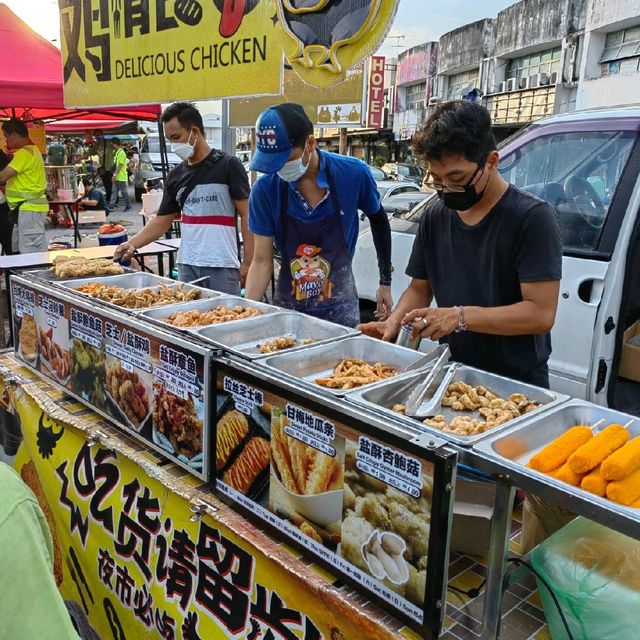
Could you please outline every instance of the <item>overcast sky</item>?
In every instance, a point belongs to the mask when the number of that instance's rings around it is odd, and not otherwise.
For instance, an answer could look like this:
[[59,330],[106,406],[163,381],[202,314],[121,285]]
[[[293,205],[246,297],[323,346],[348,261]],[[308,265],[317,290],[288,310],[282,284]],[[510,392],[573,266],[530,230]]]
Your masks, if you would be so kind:
[[[499,11],[514,3],[514,0],[447,0],[443,3],[430,0],[401,0],[390,36],[404,36],[404,39],[389,38],[383,45],[381,53],[388,56],[393,56],[404,49],[432,40],[438,40],[441,35],[464,24],[488,17],[495,17]],[[58,0],[0,0],[6,4],[29,25],[48,40],[53,40],[58,44],[59,32]]]

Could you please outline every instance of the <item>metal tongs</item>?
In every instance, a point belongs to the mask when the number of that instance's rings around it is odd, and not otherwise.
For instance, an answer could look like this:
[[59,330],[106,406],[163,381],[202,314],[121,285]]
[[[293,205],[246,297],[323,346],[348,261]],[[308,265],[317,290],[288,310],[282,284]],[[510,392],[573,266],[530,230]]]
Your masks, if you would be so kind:
[[426,407],[422,407],[423,400],[428,392],[433,389],[435,383],[445,366],[449,362],[450,354],[450,350],[448,345],[443,345],[439,348],[442,352],[423,381],[416,386],[410,393],[405,402],[405,415],[418,417],[418,411],[421,410],[419,415],[434,415],[431,413],[435,408],[439,407],[447,387],[457,368],[457,365],[451,366],[437,387]]

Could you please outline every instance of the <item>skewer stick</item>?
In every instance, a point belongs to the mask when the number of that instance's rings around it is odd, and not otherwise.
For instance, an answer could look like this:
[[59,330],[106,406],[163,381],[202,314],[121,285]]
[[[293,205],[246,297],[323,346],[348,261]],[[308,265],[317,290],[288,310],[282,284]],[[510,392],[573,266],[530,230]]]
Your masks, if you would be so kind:
[[632,418],[624,425],[623,426],[628,429],[635,421],[636,420]]
[[605,422],[605,419],[603,418],[599,420],[589,428],[593,431],[600,426]]

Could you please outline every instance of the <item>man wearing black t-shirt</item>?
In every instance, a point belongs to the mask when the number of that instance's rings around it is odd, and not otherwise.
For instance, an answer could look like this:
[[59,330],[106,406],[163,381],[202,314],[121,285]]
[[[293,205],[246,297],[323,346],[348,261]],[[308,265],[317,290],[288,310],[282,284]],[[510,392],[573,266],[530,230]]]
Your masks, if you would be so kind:
[[[414,153],[429,168],[425,183],[437,193],[423,215],[406,272],[412,279],[392,315],[385,321],[361,325],[365,333],[390,341],[402,326],[409,323],[422,337],[449,343],[454,360],[495,373],[544,387],[549,386],[547,361],[551,352],[550,330],[555,322],[562,262],[562,239],[554,210],[546,203],[506,182],[498,171],[499,158],[488,112],[482,106],[466,101],[454,101],[441,105],[426,122],[414,139]],[[438,308],[429,307],[434,297]]]

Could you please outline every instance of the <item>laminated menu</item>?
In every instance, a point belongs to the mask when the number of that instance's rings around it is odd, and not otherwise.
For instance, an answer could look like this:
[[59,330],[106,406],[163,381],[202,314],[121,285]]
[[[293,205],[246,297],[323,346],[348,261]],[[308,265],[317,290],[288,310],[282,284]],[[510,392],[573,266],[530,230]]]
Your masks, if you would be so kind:
[[210,352],[207,348],[148,325],[136,318],[127,317],[121,313],[94,306],[77,295],[15,276],[12,280],[12,295],[14,302],[14,324],[17,328],[16,353],[23,361],[56,384],[136,437],[180,464],[203,479],[208,479],[208,397],[206,391],[210,374]]
[[[371,594],[375,599],[418,627],[428,626],[432,600],[427,601],[431,542],[435,533],[437,543],[446,539],[447,523],[438,515],[433,518],[433,495],[440,485],[442,475],[431,462],[405,446],[392,445],[378,434],[364,433],[352,426],[352,420],[322,407],[322,400],[314,403],[271,381],[258,379],[238,365],[227,363],[217,367],[216,428],[216,488],[219,494],[240,506]],[[435,562],[442,563],[443,551]],[[434,566],[434,576],[440,569]]]

